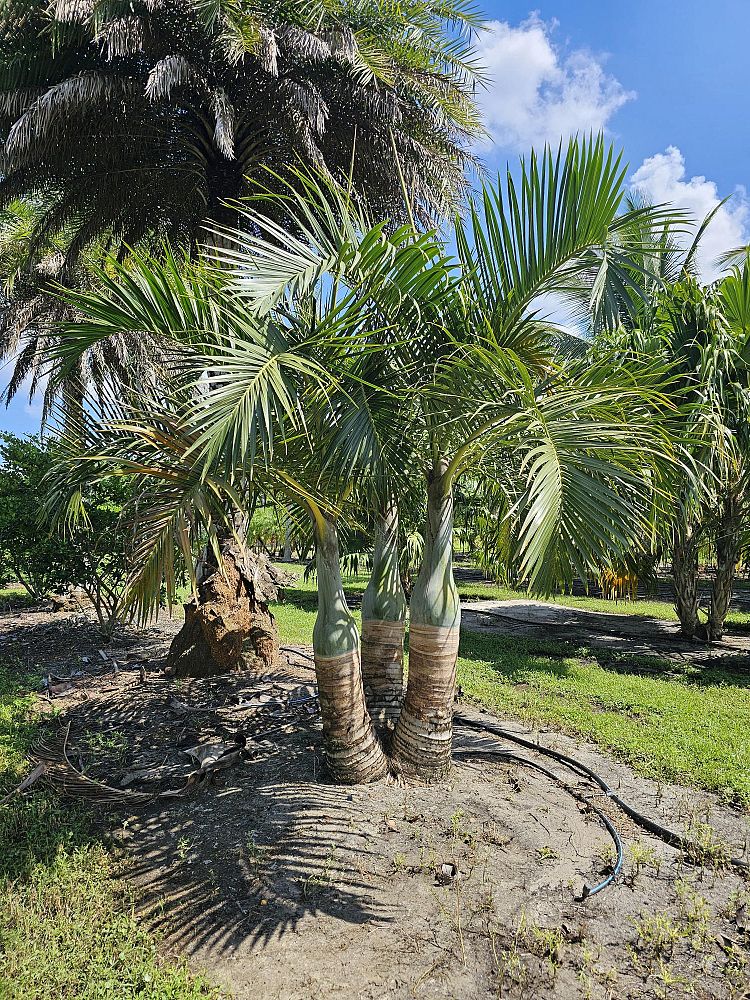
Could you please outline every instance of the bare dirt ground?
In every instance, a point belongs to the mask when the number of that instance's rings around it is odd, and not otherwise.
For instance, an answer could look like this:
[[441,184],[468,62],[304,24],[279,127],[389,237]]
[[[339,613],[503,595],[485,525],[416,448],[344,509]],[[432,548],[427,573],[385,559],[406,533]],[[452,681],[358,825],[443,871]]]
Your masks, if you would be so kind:
[[614,883],[596,896],[579,900],[584,883],[595,884],[612,869],[612,841],[597,815],[549,778],[514,759],[497,760],[492,751],[513,746],[460,729],[456,741],[461,757],[447,781],[427,787],[390,782],[350,789],[331,785],[325,779],[308,649],[291,650],[272,673],[178,682],[163,676],[160,663],[178,623],[166,620],[143,634],[130,629],[103,651],[94,626],[82,617],[27,612],[0,617],[0,652],[19,657],[51,685],[40,704],[56,712],[49,731],[70,725],[66,752],[74,769],[115,789],[158,791],[181,788],[196,768],[196,746],[229,763],[208,774],[183,797],[134,805],[112,802],[100,806],[102,821],[122,857],[124,873],[141,887],[143,916],[164,934],[165,948],[186,956],[240,1000],[308,1000],[312,998],[507,998],[518,999],[750,998],[750,883],[723,865],[727,851],[748,858],[750,820],[707,793],[645,780],[592,746],[545,729],[531,738],[575,756],[600,773],[642,812],[703,842],[704,850],[694,862],[636,827],[593,789],[545,758],[541,762],[611,816],[626,845],[625,870]]
[[655,656],[698,664],[718,659],[750,656],[750,635],[726,635],[723,641],[709,644],[680,637],[678,624],[644,616],[614,612],[606,613],[571,608],[553,603],[517,599],[501,601],[480,600],[463,603],[462,626],[485,634],[510,634],[532,638],[574,642],[580,645],[598,646],[632,654]]

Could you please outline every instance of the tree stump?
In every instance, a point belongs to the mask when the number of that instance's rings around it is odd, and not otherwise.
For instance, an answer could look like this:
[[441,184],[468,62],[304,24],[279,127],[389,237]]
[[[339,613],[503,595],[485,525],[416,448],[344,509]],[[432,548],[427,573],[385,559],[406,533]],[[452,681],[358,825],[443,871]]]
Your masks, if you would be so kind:
[[166,672],[175,677],[204,677],[252,668],[261,671],[274,663],[278,656],[278,636],[273,615],[267,604],[277,597],[278,576],[275,569],[265,556],[256,556],[232,538],[221,542],[221,565],[210,548],[206,551],[198,569],[198,595],[185,604],[185,622],[172,643],[167,657]]

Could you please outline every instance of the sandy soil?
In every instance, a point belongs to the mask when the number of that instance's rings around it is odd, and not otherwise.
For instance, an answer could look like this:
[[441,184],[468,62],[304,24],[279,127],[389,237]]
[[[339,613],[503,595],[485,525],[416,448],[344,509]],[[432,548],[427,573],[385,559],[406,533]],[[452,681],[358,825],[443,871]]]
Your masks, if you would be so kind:
[[[162,674],[159,662],[178,623],[164,622],[143,635],[131,630],[101,653],[95,628],[83,618],[26,613],[0,618],[0,644],[42,674],[68,677],[73,667],[84,672],[70,681],[52,679],[52,694],[42,700],[70,725],[69,756],[76,769],[115,788],[178,789],[194,766],[186,750],[219,742],[232,754],[232,761],[182,798],[139,806],[102,805],[102,819],[123,856],[123,870],[141,886],[143,916],[164,933],[165,947],[183,955],[240,999],[303,1000],[310,998],[541,998],[750,998],[750,884],[721,864],[723,849],[714,849],[697,864],[637,828],[583,782],[576,789],[610,814],[627,846],[625,872],[601,894],[580,901],[582,885],[599,881],[612,867],[612,841],[596,815],[554,781],[516,760],[493,757],[494,750],[513,746],[461,729],[456,742],[461,756],[447,782],[426,787],[390,782],[348,789],[325,782],[318,719],[306,695],[314,679],[306,649],[294,651],[270,674],[176,683]],[[749,819],[705,792],[647,781],[590,745],[544,729],[531,738],[574,755],[593,767],[643,812],[711,844],[722,842],[748,857]],[[158,781],[131,778],[133,770],[163,775]],[[563,771],[545,759],[544,764],[563,778]]]

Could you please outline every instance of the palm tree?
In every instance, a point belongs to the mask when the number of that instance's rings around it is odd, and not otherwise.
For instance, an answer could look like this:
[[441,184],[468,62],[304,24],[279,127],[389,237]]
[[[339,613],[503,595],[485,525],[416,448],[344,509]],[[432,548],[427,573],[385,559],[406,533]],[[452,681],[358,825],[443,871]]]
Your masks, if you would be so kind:
[[247,194],[262,171],[304,164],[347,178],[381,216],[396,220],[405,216],[404,190],[415,214],[426,219],[444,211],[465,188],[464,170],[473,161],[467,143],[481,128],[472,97],[478,70],[471,53],[471,36],[482,22],[467,0],[408,0],[404,3],[271,0],[10,0],[5,4],[0,72],[1,206],[31,194],[44,196],[43,211],[34,228],[37,241],[69,228],[68,256],[73,258],[97,237],[134,246],[152,231],[177,243],[192,244],[208,222],[230,222],[238,218],[227,202]]
[[[669,374],[672,396],[682,404],[674,410],[674,434],[681,439],[685,463],[674,468],[675,475],[669,487],[654,497],[654,529],[646,536],[670,552],[676,611],[684,637],[720,639],[730,600],[735,569],[742,546],[743,528],[747,511],[747,340],[748,336],[747,315],[748,276],[739,268],[713,286],[702,287],[684,264],[684,253],[678,253],[679,269],[662,286],[652,288],[648,301],[638,309],[635,324],[606,335],[603,341],[608,350],[614,347],[624,356],[631,352],[660,360]],[[717,564],[706,630],[699,619],[698,557],[713,541]]]
[[479,69],[472,55],[472,36],[482,22],[468,0],[408,0],[404,2],[320,0],[53,0],[10,0],[4,5],[0,51],[0,276],[9,302],[0,315],[0,354],[16,361],[3,397],[7,403],[27,380],[31,393],[43,386],[46,416],[57,393],[73,405],[86,391],[100,391],[109,375],[137,385],[163,377],[161,345],[141,331],[108,339],[81,356],[63,385],[49,360],[57,345],[51,328],[71,315],[51,287],[56,281],[85,291],[97,278],[89,264],[111,253],[124,261],[136,245],[143,253],[158,249],[164,237],[192,254],[198,241],[217,239],[212,226],[246,219],[228,203],[247,194],[260,198],[255,206],[284,215],[283,199],[267,199],[259,188],[305,163],[342,178],[394,226],[411,214],[425,223],[453,206],[466,187],[465,170],[474,162],[467,145],[481,130],[473,99]]
[[[295,235],[280,252],[278,223],[255,213],[253,231],[238,231],[211,280],[220,284],[223,312],[215,315],[201,304],[201,330],[212,351],[191,363],[187,378],[203,381],[202,390],[186,419],[196,443],[190,451],[207,473],[216,468],[229,481],[269,478],[307,509],[315,532],[320,597],[314,644],[328,762],[336,778],[346,781],[370,780],[388,767],[366,711],[356,628],[346,606],[339,570],[338,525],[346,504],[379,502],[382,518],[398,502],[405,471],[419,467],[428,505],[422,567],[411,597],[410,666],[406,696],[392,736],[395,767],[427,776],[441,775],[449,764],[460,608],[451,566],[453,490],[457,478],[503,450],[521,460],[520,543],[522,576],[541,590],[558,574],[583,570],[604,552],[625,549],[644,522],[648,489],[643,470],[663,449],[651,413],[665,403],[648,376],[624,365],[556,365],[534,302],[545,291],[567,291],[594,268],[615,275],[626,260],[615,251],[597,252],[632,216],[619,216],[624,170],[599,138],[522,163],[520,182],[508,177],[504,190],[488,187],[466,224],[456,223],[459,261],[451,260],[436,237],[419,235],[409,225],[388,234],[381,223],[372,226],[340,187],[301,180],[307,196],[282,195],[295,209]],[[75,305],[91,319],[70,329],[77,349],[123,328],[154,327],[196,340],[195,311],[165,292],[171,282],[152,267],[147,281],[130,281],[124,294],[113,281],[108,293],[74,297]],[[390,554],[373,580],[372,607],[380,614],[395,590]],[[396,599],[386,621],[396,621],[402,607]],[[378,357],[379,382],[365,362]]]
[[748,542],[747,528],[750,510],[750,262],[746,254],[743,264],[733,266],[731,273],[719,282],[718,291],[722,312],[732,336],[732,350],[724,354],[726,377],[722,395],[723,409],[723,423],[727,430],[725,447],[716,457],[722,456],[723,461],[714,464],[715,500],[709,514],[716,563],[707,624],[708,638],[713,641],[722,639],[726,617],[732,596],[737,564]]
[[[617,233],[639,222],[659,223],[658,213],[642,208],[618,218],[623,173],[618,161],[599,140],[570,146],[565,156],[550,153],[523,166],[519,186],[509,177],[505,193],[486,188],[481,207],[472,210],[468,229],[456,222],[462,272],[425,260],[426,290],[421,288],[414,314],[393,319],[401,342],[403,407],[388,400],[379,432],[366,426],[375,409],[356,425],[370,439],[389,443],[391,469],[421,464],[427,487],[427,518],[422,568],[411,596],[409,684],[392,743],[400,768],[430,774],[442,772],[450,759],[452,707],[460,611],[451,565],[454,480],[499,446],[526,455],[528,484],[519,543],[524,554],[520,572],[533,584],[546,587],[554,571],[591,564],[595,554],[619,548],[634,533],[619,524],[629,517],[638,526],[637,508],[620,498],[607,481],[608,474],[635,491],[650,431],[635,406],[643,391],[628,374],[593,365],[568,385],[567,372],[552,378],[550,350],[533,302],[546,291],[575,289],[581,277],[603,272],[602,293],[628,262],[627,254],[611,245]],[[254,240],[232,258],[240,272],[237,281],[257,303],[266,303],[291,286],[299,297],[301,283],[329,268],[340,281],[345,260],[361,258],[342,240],[338,253],[307,215],[298,223],[316,252],[300,253],[295,269],[288,259],[276,266],[269,248]],[[372,454],[360,434],[347,433],[348,452]],[[357,273],[347,275],[350,287],[359,285]],[[548,377],[534,386],[535,376],[547,370]],[[242,283],[243,265],[254,279]],[[399,384],[392,374],[385,386]]]

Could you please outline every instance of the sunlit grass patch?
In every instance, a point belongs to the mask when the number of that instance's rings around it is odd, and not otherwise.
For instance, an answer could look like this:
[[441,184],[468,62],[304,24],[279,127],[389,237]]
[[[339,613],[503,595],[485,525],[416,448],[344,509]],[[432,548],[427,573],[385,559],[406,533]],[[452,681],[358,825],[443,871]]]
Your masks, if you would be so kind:
[[513,637],[463,634],[458,665],[458,680],[467,695],[499,713],[511,714],[530,723],[548,723],[583,736],[615,752],[642,773],[651,777],[692,783],[716,791],[750,808],[750,677],[716,670],[702,674],[688,669],[682,672],[670,662],[638,657],[620,658],[592,649],[582,656],[559,642],[536,643]]
[[[653,618],[665,621],[677,621],[677,617],[673,604],[667,601],[645,598],[634,601],[615,601],[585,595],[557,594],[544,599],[545,601],[574,609],[604,613]],[[538,600],[522,590],[518,590],[503,586],[483,583],[459,583],[458,588],[462,600]],[[750,627],[750,613],[731,609],[726,619],[729,626]]]
[[[64,803],[52,794],[36,790],[27,798],[15,798],[0,809],[0,996],[5,1000],[98,1000],[113,997],[123,1000],[199,1000],[220,995],[201,978],[193,976],[185,966],[165,963],[159,957],[155,939],[134,917],[135,900],[125,885],[126,871],[118,874],[117,866],[85,808]],[[0,798],[20,781],[27,766],[25,754],[39,729],[32,698],[24,690],[23,680],[12,664],[0,665]]]

